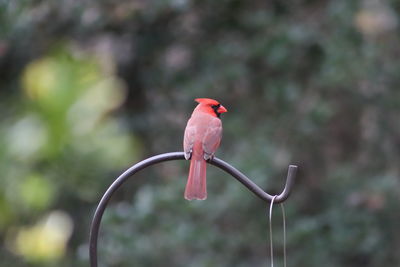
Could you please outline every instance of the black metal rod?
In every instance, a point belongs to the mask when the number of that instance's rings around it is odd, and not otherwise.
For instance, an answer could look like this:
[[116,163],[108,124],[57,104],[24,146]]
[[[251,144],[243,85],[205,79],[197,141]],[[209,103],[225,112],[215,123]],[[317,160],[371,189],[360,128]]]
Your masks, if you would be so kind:
[[[90,261],[90,267],[97,267],[97,247],[99,230],[102,217],[109,201],[116,190],[130,177],[139,171],[147,167],[161,162],[175,160],[180,160],[184,159],[184,152],[172,152],[170,153],[166,153],[154,156],[144,160],[132,166],[118,177],[107,190],[101,199],[96,209],[92,222],[90,230],[90,243],[89,247]],[[231,175],[245,186],[258,197],[267,202],[272,200],[273,196],[265,192],[247,177],[239,171],[229,164],[222,160],[214,157],[209,163],[225,171]],[[274,203],[280,203],[285,201],[289,196],[296,176],[297,166],[293,165],[290,165],[288,171],[285,187],[281,194],[275,198]]]

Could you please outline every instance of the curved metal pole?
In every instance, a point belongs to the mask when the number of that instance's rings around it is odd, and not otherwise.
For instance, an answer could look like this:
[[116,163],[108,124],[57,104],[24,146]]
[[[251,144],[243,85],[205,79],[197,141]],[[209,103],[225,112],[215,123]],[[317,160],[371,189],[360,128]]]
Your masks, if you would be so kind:
[[[180,160],[184,159],[184,152],[173,152],[169,153],[166,153],[154,156],[144,160],[132,166],[118,177],[107,190],[101,199],[96,209],[92,222],[90,230],[90,245],[89,249],[90,257],[90,267],[97,267],[97,246],[98,236],[101,220],[108,203],[114,193],[127,179],[139,171],[147,167],[161,162],[175,160]],[[207,163],[209,163],[225,171],[231,175],[245,186],[258,197],[267,202],[271,201],[273,197],[264,191],[247,177],[239,171],[229,164],[222,160],[215,157]],[[290,165],[288,171],[285,187],[281,194],[275,198],[274,203],[280,203],[285,201],[289,196],[296,176],[297,166],[293,165]]]

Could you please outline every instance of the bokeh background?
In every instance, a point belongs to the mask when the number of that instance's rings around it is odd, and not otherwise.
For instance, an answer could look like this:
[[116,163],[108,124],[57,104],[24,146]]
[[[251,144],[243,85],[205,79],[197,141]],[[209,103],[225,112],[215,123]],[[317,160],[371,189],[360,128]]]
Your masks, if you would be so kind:
[[[230,110],[223,116],[224,136],[217,156],[237,167],[270,193],[279,193],[283,185],[288,164],[299,164],[300,172],[292,197],[286,202],[287,222],[288,266],[364,266],[400,266],[400,164],[400,30],[399,26],[400,2],[395,0],[218,0],[58,0],[1,0],[0,8],[0,266],[88,266],[88,231],[94,209],[104,191],[123,170],[148,156],[171,151],[181,151],[183,131],[196,97],[215,97]],[[152,167],[135,176],[116,195],[104,216],[99,243],[99,260],[102,266],[269,266],[267,206],[225,173],[210,166],[208,172],[209,199],[190,203],[182,198],[188,170],[188,162],[174,161]],[[276,208],[273,220],[276,265],[282,264],[282,233],[281,216]]]

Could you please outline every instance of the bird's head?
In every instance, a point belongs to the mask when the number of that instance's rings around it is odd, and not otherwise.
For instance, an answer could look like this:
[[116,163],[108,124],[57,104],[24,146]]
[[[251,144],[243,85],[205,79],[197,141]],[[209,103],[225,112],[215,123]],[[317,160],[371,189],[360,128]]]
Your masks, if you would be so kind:
[[213,99],[207,98],[198,98],[194,100],[199,103],[199,108],[201,108],[201,110],[219,118],[221,114],[227,112],[227,109],[223,106],[217,101]]

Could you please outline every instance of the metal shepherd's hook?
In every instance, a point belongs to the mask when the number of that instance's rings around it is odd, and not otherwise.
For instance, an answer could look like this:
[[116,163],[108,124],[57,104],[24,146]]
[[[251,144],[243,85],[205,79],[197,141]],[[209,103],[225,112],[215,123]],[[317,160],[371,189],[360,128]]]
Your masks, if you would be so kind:
[[[184,160],[184,152],[172,152],[158,155],[148,158],[132,166],[118,177],[107,190],[101,199],[98,205],[93,218],[90,231],[90,245],[89,249],[90,257],[90,267],[97,267],[97,244],[100,225],[103,214],[112,195],[126,180],[139,171],[150,166],[161,162],[175,160]],[[211,160],[207,162],[225,171],[235,178],[261,199],[267,202],[270,202],[274,196],[272,196],[264,191],[247,177],[235,168],[221,159],[215,157]],[[274,203],[282,203],[289,197],[296,176],[297,166],[293,165],[289,165],[288,172],[284,189],[281,194],[275,197]]]

